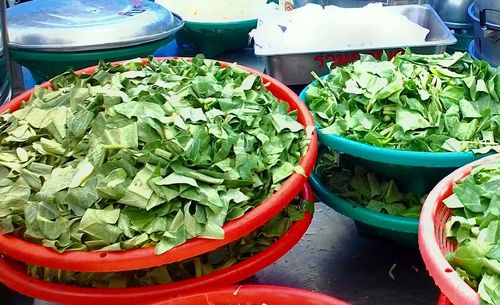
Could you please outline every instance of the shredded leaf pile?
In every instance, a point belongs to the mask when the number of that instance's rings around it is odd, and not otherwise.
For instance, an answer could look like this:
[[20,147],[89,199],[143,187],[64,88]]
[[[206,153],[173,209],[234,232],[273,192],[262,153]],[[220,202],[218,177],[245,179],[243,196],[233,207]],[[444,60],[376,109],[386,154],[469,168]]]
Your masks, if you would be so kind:
[[482,300],[481,304],[500,305],[500,161],[496,160],[474,168],[471,174],[466,177],[453,187],[453,194],[443,201],[448,208],[452,209],[453,215],[446,224],[446,236],[458,244],[456,250],[447,254],[447,259],[463,279],[473,288],[477,290]]
[[70,71],[52,80],[54,89],[36,88],[30,99],[17,111],[0,115],[0,231],[15,234],[25,239],[59,251],[86,250],[116,251],[156,245],[155,252],[161,254],[193,237],[224,238],[222,226],[226,221],[238,218],[270,196],[293,172],[304,173],[298,162],[305,153],[312,133],[297,121],[297,111],[290,111],[287,103],[279,101],[261,82],[261,78],[231,65],[224,68],[217,62],[199,56],[189,62],[182,59],[158,61],[153,59],[143,67],[139,59],[114,67],[101,61],[95,73],[78,75]]
[[339,135],[349,139],[381,147],[405,150],[429,152],[455,152],[472,151],[479,154],[494,151],[500,152],[500,69],[491,67],[485,61],[473,60],[468,53],[462,53],[430,55],[418,55],[406,50],[406,54],[399,54],[390,61],[384,60],[378,61],[370,55],[362,56],[360,60],[349,65],[333,69],[327,77],[312,84],[306,92],[306,103],[312,112],[323,133]]

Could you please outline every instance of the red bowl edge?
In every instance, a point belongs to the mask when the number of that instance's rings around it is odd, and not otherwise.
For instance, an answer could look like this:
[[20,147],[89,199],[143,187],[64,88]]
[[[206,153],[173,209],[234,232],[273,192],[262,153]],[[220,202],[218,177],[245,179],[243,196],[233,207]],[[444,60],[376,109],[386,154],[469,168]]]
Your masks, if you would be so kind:
[[157,303],[150,303],[150,305],[190,305],[194,304],[201,305],[207,305],[216,304],[220,305],[240,303],[249,304],[273,304],[290,305],[294,304],[309,305],[350,305],[346,302],[330,296],[311,291],[289,287],[275,286],[251,285],[242,285],[240,286],[232,286],[197,292]]
[[[195,238],[161,255],[154,255],[154,247],[143,248],[119,252],[94,252],[78,251],[59,253],[49,248],[20,239],[7,234],[0,234],[0,252],[17,260],[46,267],[73,271],[92,272],[109,272],[142,269],[175,262],[214,250],[219,247],[236,240],[248,233],[253,231],[263,224],[263,219],[268,220],[284,208],[300,191],[313,169],[317,156],[318,145],[316,131],[314,131],[307,151],[299,163],[304,169],[305,176],[295,173],[291,175],[273,195],[240,218],[224,224],[225,238],[220,240]],[[314,127],[314,121],[308,109],[294,92],[276,79],[250,68],[235,65],[239,68],[260,76],[264,84],[269,83],[268,90],[279,99],[287,102],[292,110],[298,109],[298,121],[307,127]],[[35,89],[34,88],[21,94],[7,103],[0,107],[0,112],[17,110],[24,101],[28,100]],[[76,73],[93,73],[97,66],[93,66],[76,71]],[[170,59],[178,59],[182,57],[158,57],[157,60]],[[50,82],[46,82],[40,85],[46,87],[52,86]],[[223,67],[232,63],[218,61]],[[148,62],[148,58],[142,58],[143,65]],[[112,62],[113,66],[127,61]],[[187,60],[192,58],[181,58]]]
[[[85,305],[89,304],[100,305],[106,305],[118,301],[124,305],[134,305],[148,300],[152,301],[175,297],[181,293],[187,293],[200,289],[217,288],[222,284],[226,285],[235,283],[249,277],[273,263],[288,252],[304,235],[312,220],[312,215],[306,212],[304,219],[295,222],[285,234],[275,243],[265,250],[246,260],[224,269],[196,278],[181,281],[170,284],[130,288],[84,288],[46,282],[33,278],[27,274],[24,269],[14,265],[5,258],[0,259],[0,282],[14,290],[34,298],[70,305]],[[314,203],[314,196],[311,187],[307,184],[303,187],[301,197]]]

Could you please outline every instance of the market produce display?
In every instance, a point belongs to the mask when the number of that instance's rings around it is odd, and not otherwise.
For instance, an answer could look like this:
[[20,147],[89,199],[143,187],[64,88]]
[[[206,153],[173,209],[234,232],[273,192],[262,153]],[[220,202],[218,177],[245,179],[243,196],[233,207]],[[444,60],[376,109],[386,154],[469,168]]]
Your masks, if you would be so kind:
[[92,75],[68,72],[52,80],[54,90],[39,87],[21,109],[12,113],[4,113],[0,118],[0,192],[4,197],[0,205],[0,231],[11,233],[59,251],[86,250],[116,251],[156,245],[156,253],[161,254],[193,237],[223,238],[222,226],[226,221],[237,218],[272,194],[288,176],[295,172],[303,174],[304,170],[297,164],[308,145],[312,130],[307,131],[296,119],[296,111],[288,112],[288,105],[278,100],[265,87],[260,78],[231,65],[222,69],[219,63],[198,56],[190,62],[183,59],[157,61],[153,59],[143,66],[139,59],[113,67],[102,62]]
[[500,69],[491,67],[484,61],[472,60],[469,54],[457,52],[453,54],[423,55],[414,54],[407,50],[404,54],[400,54],[389,61],[385,60],[379,61],[368,55],[362,57],[361,60],[347,66],[334,68],[329,75],[313,83],[306,92],[306,102],[323,134],[339,135],[349,139],[385,148],[429,152],[453,152],[472,151],[478,154],[494,151],[500,151]]
[[238,240],[209,253],[180,262],[153,268],[133,271],[106,273],[73,272],[53,269],[32,265],[27,265],[27,273],[35,278],[50,282],[81,287],[108,288],[121,288],[167,284],[212,273],[218,270],[224,269],[248,258],[266,249],[286,233],[294,221],[302,220],[304,211],[312,211],[313,207],[312,202],[297,199],[292,202],[281,212],[257,230]]
[[[277,10],[265,11],[259,16],[259,26],[250,33],[255,41],[256,53],[275,54],[302,53],[354,49],[370,49],[420,45],[425,44],[429,30],[410,20],[400,12],[384,6],[380,3],[373,3],[361,8],[343,8],[332,5],[324,6],[309,3],[304,6],[290,11]],[[336,31],[332,36],[332,29]]]
[[209,1],[201,0],[186,0],[182,1],[174,0],[156,0],[155,2],[182,16],[184,20],[200,22],[229,22],[256,19],[258,15],[270,5],[267,5],[267,0],[254,0],[250,1],[246,0],[213,0]]
[[[235,284],[256,274],[260,280],[299,284],[304,288],[332,292],[356,302],[385,305],[427,303],[440,294],[438,304],[500,305],[500,68],[495,63],[498,40],[490,39],[499,21],[494,15],[498,0],[465,0],[453,10],[475,24],[451,23],[449,1],[400,0],[380,2],[351,0],[70,0],[32,0],[8,1],[10,9],[0,6],[0,19],[11,59],[20,64],[4,75],[13,82],[13,99],[0,108],[0,302],[18,303],[16,292],[38,301],[71,305],[146,304],[348,304],[327,295],[283,287]],[[475,33],[467,53],[441,54],[457,46],[453,34]],[[314,198],[336,211],[311,224]],[[39,86],[17,95],[23,78],[27,68]],[[321,272],[329,255],[340,266],[356,263],[360,268],[334,268],[334,272]],[[396,251],[397,257],[380,257],[361,250],[374,245],[378,253]],[[244,62],[268,75],[233,63],[219,62],[215,58]],[[368,237],[397,243],[390,246],[364,241]],[[419,248],[424,264],[419,260],[418,253],[402,247]],[[298,86],[310,83],[297,98]],[[353,291],[349,278],[359,278]],[[354,229],[364,238],[351,238]],[[203,54],[189,59],[181,54]],[[345,224],[344,215],[353,221],[346,228]],[[292,255],[279,260],[296,245]],[[347,238],[342,248],[335,245]]]
[[395,181],[390,179],[384,179],[356,164],[349,155],[340,154],[331,150],[321,153],[318,159],[316,169],[321,179],[325,184],[329,188],[337,195],[355,204],[360,204],[373,211],[399,216],[418,218],[421,210],[423,199],[412,193],[404,193],[400,191]]
[[448,260],[462,278],[472,287],[477,290],[482,300],[482,304],[500,305],[500,198],[499,194],[500,186],[500,161],[496,160],[474,167],[472,173],[454,185],[452,195],[442,202],[452,211],[453,215],[446,224],[446,236],[458,244],[457,249],[446,256]]

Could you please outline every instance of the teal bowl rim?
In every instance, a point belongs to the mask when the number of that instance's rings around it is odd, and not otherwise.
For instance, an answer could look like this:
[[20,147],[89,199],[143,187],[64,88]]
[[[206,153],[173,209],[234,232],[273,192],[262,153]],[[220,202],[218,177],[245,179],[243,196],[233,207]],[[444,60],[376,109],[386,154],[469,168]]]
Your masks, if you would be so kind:
[[208,22],[192,21],[184,20],[184,26],[194,29],[212,30],[219,29],[226,29],[241,28],[257,26],[257,19],[249,19],[245,20],[234,21],[224,22]]
[[406,233],[417,234],[418,230],[419,220],[411,218],[399,216],[390,215],[370,210],[358,204],[354,204],[336,195],[323,185],[314,171],[309,178],[309,182],[317,198],[330,207],[340,213],[356,221],[375,227],[387,230]]
[[84,61],[91,60],[96,62],[100,59],[119,56],[125,56],[130,53],[139,52],[146,49],[157,49],[175,39],[175,33],[162,39],[138,45],[134,45],[120,48],[99,50],[81,51],[69,52],[35,51],[16,49],[10,49],[9,52],[11,57],[15,62],[16,60],[23,61],[48,61],[56,63],[60,61]]
[[[434,168],[432,167],[446,168],[459,167],[488,155],[490,154],[477,155],[472,152],[423,152],[379,147],[345,138],[341,136],[332,134],[326,134],[322,132],[322,128],[316,123],[316,128],[318,132],[318,139],[321,143],[338,151],[342,152],[367,160],[388,164],[403,166]],[[304,88],[299,95],[300,99],[307,105],[306,100],[306,93],[310,86],[319,82],[316,80]],[[329,74],[320,77],[324,80]]]

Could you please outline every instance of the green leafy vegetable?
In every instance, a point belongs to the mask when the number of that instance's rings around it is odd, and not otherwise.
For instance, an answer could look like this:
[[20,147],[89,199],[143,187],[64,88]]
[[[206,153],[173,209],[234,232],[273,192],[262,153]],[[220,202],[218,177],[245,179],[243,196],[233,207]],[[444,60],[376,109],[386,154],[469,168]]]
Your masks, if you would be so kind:
[[121,288],[167,284],[174,282],[209,274],[215,271],[224,269],[241,261],[246,260],[256,254],[263,251],[273,244],[288,231],[292,223],[302,219],[304,211],[311,211],[313,204],[309,202],[296,199],[281,212],[261,227],[248,235],[238,240],[206,254],[179,262],[152,268],[133,271],[101,273],[75,272],[53,269],[32,265],[27,265],[27,273],[33,277],[49,282],[82,287],[107,288]]
[[358,165],[354,165],[355,162],[347,155],[341,155],[331,150],[328,150],[320,154],[316,169],[322,181],[337,195],[355,204],[361,204],[367,208],[374,211],[398,216],[418,218],[420,214],[421,209],[424,198],[418,198],[414,193],[402,193],[399,189],[396,183],[392,180],[382,178]]
[[4,196],[0,203],[0,230],[5,233],[13,233],[61,252],[73,250],[93,250],[114,251],[156,245],[156,253],[161,254],[193,237],[223,238],[222,225],[228,220],[238,218],[271,195],[293,172],[300,172],[299,159],[305,153],[311,134],[297,120],[297,111],[288,111],[288,104],[280,101],[269,92],[259,78],[232,65],[223,68],[219,63],[199,56],[188,62],[182,59],[158,61],[153,59],[143,67],[140,60],[133,60],[114,67],[102,61],[92,75],[68,72],[51,80],[54,89],[36,88],[29,101],[18,111],[0,115],[0,193]]
[[326,78],[311,85],[306,93],[306,103],[314,116],[323,133],[339,135],[357,141],[388,148],[429,152],[437,152],[450,151],[454,152],[471,151],[479,154],[494,151],[500,152],[500,69],[491,67],[484,61],[472,60],[468,53],[462,53],[431,55],[418,55],[406,50],[406,54],[399,54],[390,61],[379,61],[368,55],[362,56],[360,60],[349,65],[333,69]]
[[472,287],[477,290],[484,304],[500,305],[500,178],[500,161],[496,160],[473,168],[472,173],[457,183],[453,188],[453,194],[444,200],[444,204],[452,210],[454,214],[446,224],[446,236],[458,243],[456,250],[447,254],[447,259],[465,281]]

